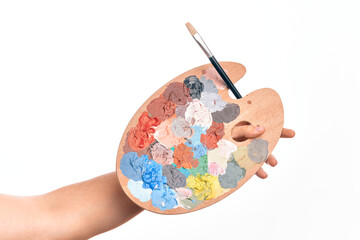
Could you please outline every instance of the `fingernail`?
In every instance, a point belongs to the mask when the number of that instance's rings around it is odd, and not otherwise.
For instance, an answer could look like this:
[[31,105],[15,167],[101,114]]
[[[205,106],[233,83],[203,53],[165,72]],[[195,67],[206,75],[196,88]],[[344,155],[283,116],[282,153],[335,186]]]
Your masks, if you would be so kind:
[[263,127],[259,125],[256,126],[256,131],[260,132],[264,131],[264,127]]

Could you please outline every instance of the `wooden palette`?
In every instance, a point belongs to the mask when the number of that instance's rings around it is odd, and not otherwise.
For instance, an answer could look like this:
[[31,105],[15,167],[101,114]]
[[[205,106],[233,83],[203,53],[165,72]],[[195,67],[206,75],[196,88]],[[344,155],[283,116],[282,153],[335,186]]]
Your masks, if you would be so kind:
[[[280,97],[274,90],[267,88],[257,90],[240,99],[232,99],[210,63],[195,68],[184,73],[173,79],[158,90],[145,102],[133,116],[125,130],[118,149],[116,168],[118,178],[123,189],[129,198],[144,209],[161,214],[179,214],[195,211],[211,205],[223,199],[239,188],[254,175],[271,153],[279,139],[283,126],[284,113]],[[239,142],[232,138],[233,127],[244,124],[265,126],[266,132],[257,139],[249,139]],[[244,66],[238,63],[221,61],[221,65],[234,83],[244,76],[246,71]]]

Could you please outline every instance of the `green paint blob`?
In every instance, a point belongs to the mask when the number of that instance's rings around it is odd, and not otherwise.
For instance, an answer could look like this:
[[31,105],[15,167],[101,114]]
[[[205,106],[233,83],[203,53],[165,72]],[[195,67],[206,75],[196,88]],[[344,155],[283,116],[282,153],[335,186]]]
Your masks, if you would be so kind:
[[203,174],[208,173],[208,159],[207,155],[204,155],[198,159],[199,163],[199,165],[195,168],[193,168],[189,169],[190,174],[195,176],[199,174],[201,175],[205,175]]

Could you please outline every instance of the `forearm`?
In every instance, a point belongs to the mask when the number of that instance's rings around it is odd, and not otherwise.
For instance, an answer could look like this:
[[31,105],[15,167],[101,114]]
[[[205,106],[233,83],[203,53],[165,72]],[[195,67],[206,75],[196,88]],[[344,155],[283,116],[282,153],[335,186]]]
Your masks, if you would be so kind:
[[[31,239],[28,235],[37,236],[32,239],[86,239],[119,226],[135,216],[143,210],[132,202],[123,191],[119,183],[115,172],[113,172],[90,180],[70,185],[43,195],[26,199],[25,204],[17,202],[7,204],[13,207],[7,211],[9,216],[13,216],[11,221],[7,222],[9,239]],[[16,232],[22,229],[29,231],[27,238],[20,232]],[[25,218],[21,218],[21,213],[18,206],[22,206],[24,211]],[[24,229],[13,225],[18,222],[24,225]],[[0,220],[5,216],[2,212]],[[18,230],[11,232],[11,228]],[[30,226],[27,229],[26,225]],[[0,205],[2,201],[0,198]]]

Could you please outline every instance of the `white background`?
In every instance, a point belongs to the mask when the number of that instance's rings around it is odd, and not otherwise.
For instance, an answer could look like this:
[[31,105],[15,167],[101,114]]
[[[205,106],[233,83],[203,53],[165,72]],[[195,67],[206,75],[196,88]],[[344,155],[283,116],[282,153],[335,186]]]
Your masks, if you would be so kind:
[[266,167],[270,176],[266,181],[254,177],[242,188],[224,200],[206,209],[191,214],[166,216],[145,212],[118,228],[93,239],[184,239],[189,236],[199,239],[360,239],[359,141],[360,43],[360,4],[356,1],[183,1],[0,1],[0,192],[17,195],[30,195],[41,194],[63,186],[114,171],[118,145],[126,125],[138,108],[151,94],[168,81],[185,71],[209,62],[184,26],[188,20],[195,26],[219,61],[233,61],[243,63],[247,68],[247,75],[235,85],[243,95],[260,88],[267,87],[275,89],[282,97],[285,113],[285,126],[296,130],[296,138],[280,141],[274,152],[280,163],[274,170]]

